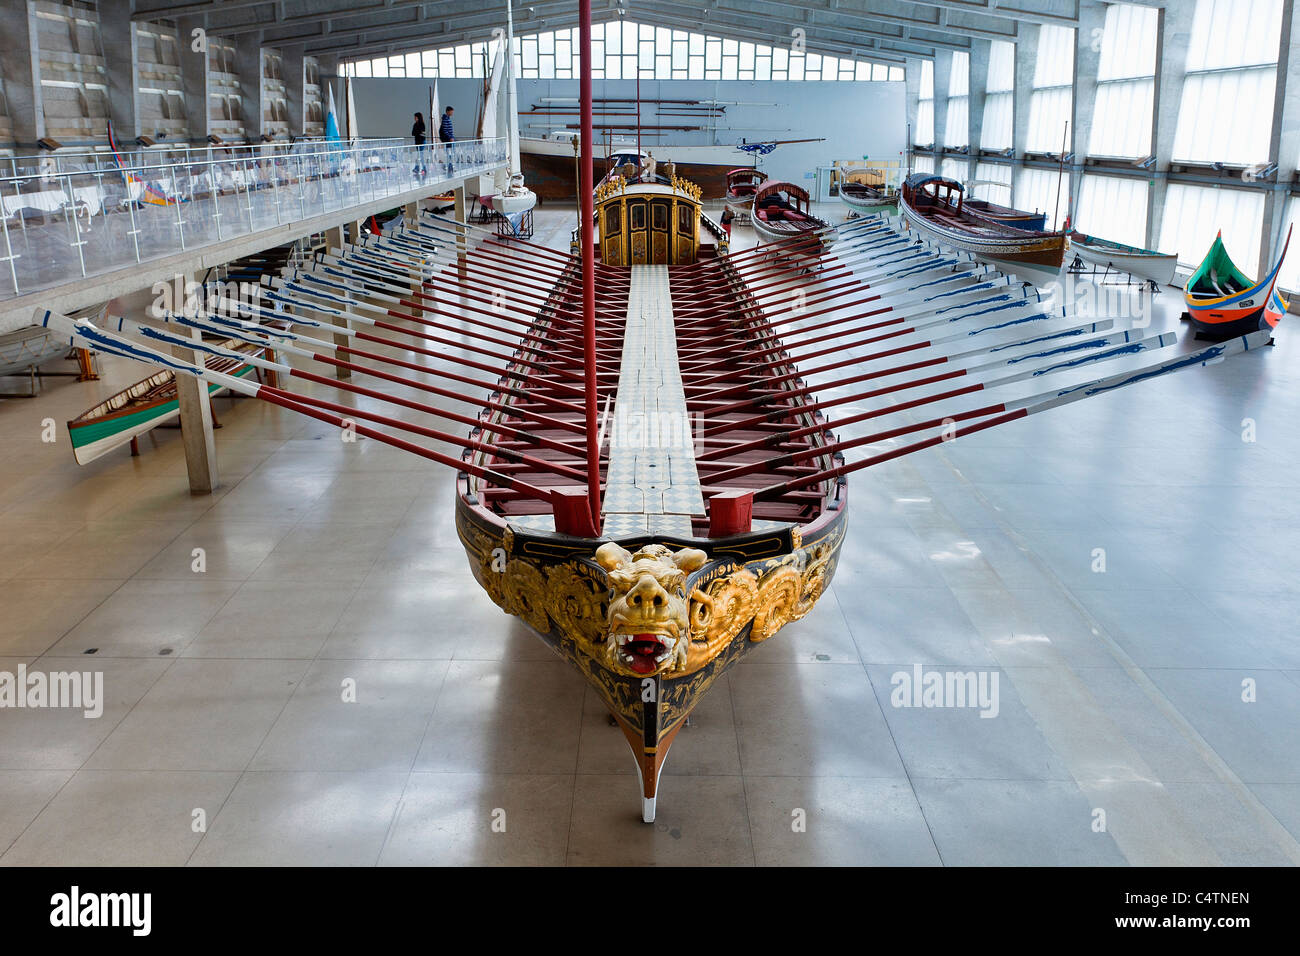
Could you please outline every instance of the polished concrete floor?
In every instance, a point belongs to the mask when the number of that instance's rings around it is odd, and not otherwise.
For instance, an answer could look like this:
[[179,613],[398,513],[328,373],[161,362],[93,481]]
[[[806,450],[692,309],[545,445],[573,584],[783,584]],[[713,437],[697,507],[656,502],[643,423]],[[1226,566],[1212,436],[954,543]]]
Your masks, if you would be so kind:
[[[667,759],[656,825],[640,823],[635,772],[624,742],[580,677],[479,592],[452,529],[452,475],[414,458],[252,401],[217,400],[221,489],[191,498],[177,432],[155,431],[137,459],[121,451],[83,468],[73,462],[62,423],[142,373],[110,359],[98,384],[51,379],[38,399],[0,401],[0,670],[101,670],[107,699],[98,720],[70,710],[0,710],[0,863],[9,864],[1293,864],[1300,861],[1300,593],[1294,578],[1300,539],[1300,336],[1289,330],[1274,349],[1142,385],[944,445],[855,476],[850,482],[850,533],[833,586],[811,614],[756,651],[710,691]],[[893,676],[913,668],[998,676],[999,713],[892,706]],[[574,213],[550,208],[538,212],[538,237],[564,248]],[[1172,290],[1157,298],[1157,323],[1176,327],[1179,298]],[[206,571],[192,571],[193,548],[206,549]],[[57,443],[41,441],[46,418],[58,425]]]

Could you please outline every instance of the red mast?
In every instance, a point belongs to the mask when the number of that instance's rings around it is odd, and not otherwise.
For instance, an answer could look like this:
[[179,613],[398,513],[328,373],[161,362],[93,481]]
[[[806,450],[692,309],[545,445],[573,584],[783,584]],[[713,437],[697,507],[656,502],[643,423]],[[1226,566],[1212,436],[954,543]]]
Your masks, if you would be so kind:
[[580,0],[580,50],[581,56],[580,101],[581,121],[580,134],[581,156],[578,188],[580,196],[580,235],[582,264],[587,463],[589,504],[595,529],[599,534],[601,523],[600,455],[597,420],[593,221],[594,216],[593,181],[591,22],[591,0]]

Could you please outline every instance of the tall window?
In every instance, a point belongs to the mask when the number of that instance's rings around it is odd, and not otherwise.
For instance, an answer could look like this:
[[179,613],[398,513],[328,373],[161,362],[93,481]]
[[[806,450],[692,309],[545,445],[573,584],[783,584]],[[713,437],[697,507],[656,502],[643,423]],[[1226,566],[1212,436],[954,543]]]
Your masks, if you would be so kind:
[[1073,225],[1081,231],[1107,239],[1139,247],[1146,247],[1146,225],[1150,189],[1149,180],[1089,174],[1084,176]]
[[940,174],[962,184],[969,178],[969,164],[965,159],[961,159],[949,157],[944,159],[940,167]]
[[1061,151],[1065,125],[1071,117],[1075,44],[1075,31],[1071,28],[1043,25],[1040,33],[1033,86],[1030,100],[1027,151],[1056,154]]
[[989,150],[1004,150],[1013,146],[1013,110],[1015,58],[1015,44],[1005,41],[993,41],[991,45],[988,71],[987,90],[979,148]]
[[934,131],[934,64],[932,60],[922,60],[916,126],[913,132],[913,143],[923,146],[932,146],[935,140]]
[[1257,190],[1206,187],[1171,183],[1168,187],[1159,249],[1167,253],[1177,253],[1180,265],[1191,268],[1201,263],[1217,232],[1222,229],[1223,241],[1231,257],[1247,275],[1254,277],[1260,249],[1265,195]]
[[1188,52],[1187,67],[1173,151],[1174,160],[1217,162],[1245,165],[1268,161],[1283,0],[1197,0]]
[[[592,76],[597,79],[798,80],[877,82],[903,82],[904,67],[790,49],[622,20],[592,24]],[[490,68],[489,45],[481,42],[427,50],[413,54],[354,61],[342,64],[343,74],[353,76],[484,77]],[[516,37],[513,53],[516,76],[526,79],[572,79],[580,75],[579,34],[577,27]]]
[[982,199],[1003,205],[1011,205],[1012,166],[1000,163],[982,163],[977,163],[975,179],[980,181],[969,190],[972,198]]
[[1159,9],[1128,4],[1114,4],[1107,7],[1098,71],[1098,83],[1089,150],[1089,155],[1131,158],[1141,158],[1151,154],[1151,141],[1156,54]]
[[1015,195],[1015,207],[1027,211],[1046,211],[1046,229],[1060,228],[1066,215],[1070,186],[1068,172],[1063,177],[1058,171],[1036,168],[1021,168],[1016,178]]
[[921,173],[932,174],[935,170],[934,160],[932,156],[926,155],[918,155],[913,157],[912,162],[912,173]]
[[968,116],[969,94],[969,54],[965,52],[953,52],[949,81],[949,91],[944,142],[945,147],[959,148],[969,145],[969,127]]
[[[1293,293],[1300,293],[1300,228],[1296,228],[1292,238],[1292,244],[1279,276],[1278,283],[1280,287]],[[1300,225],[1300,196],[1292,195],[1287,202],[1285,221],[1279,236],[1280,242],[1285,242],[1288,230]],[[1279,244],[1278,252],[1282,251]]]

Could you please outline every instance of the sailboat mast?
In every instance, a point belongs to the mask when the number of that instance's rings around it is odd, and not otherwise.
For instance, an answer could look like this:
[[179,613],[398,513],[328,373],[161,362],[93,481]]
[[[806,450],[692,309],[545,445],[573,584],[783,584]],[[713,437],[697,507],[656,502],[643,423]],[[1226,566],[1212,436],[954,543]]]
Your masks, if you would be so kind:
[[512,0],[507,0],[507,22],[505,64],[507,83],[506,116],[509,158],[509,171],[512,176],[522,171],[520,153],[517,100],[517,85],[513,65],[513,31]]
[[593,198],[592,37],[591,0],[580,0],[579,20],[581,64],[580,87],[580,135],[581,155],[580,176],[578,185],[580,208],[582,212],[580,233],[582,265],[586,433],[588,484],[588,498],[595,530],[599,533],[601,524],[600,451],[597,439],[597,415],[593,230],[594,202]]

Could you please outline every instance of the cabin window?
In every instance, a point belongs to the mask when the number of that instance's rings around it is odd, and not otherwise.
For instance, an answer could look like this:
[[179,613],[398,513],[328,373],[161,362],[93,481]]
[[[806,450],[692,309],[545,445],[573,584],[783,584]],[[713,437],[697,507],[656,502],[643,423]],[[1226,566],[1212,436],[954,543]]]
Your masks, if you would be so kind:
[[604,209],[604,228],[606,235],[612,235],[620,230],[620,206],[617,204],[612,204]]
[[630,220],[630,228],[634,230],[644,230],[646,225],[645,218],[645,203],[637,203],[629,206]]
[[692,208],[688,205],[683,204],[678,206],[678,232],[684,235],[689,235],[691,231],[693,222]]
[[668,229],[668,210],[666,205],[661,203],[657,203],[652,206],[652,228],[656,231],[665,233]]

